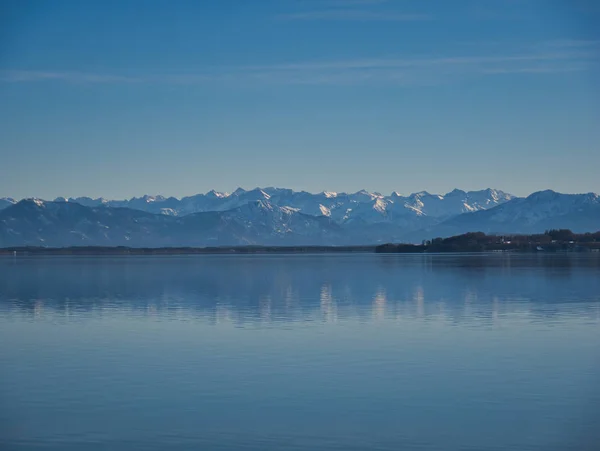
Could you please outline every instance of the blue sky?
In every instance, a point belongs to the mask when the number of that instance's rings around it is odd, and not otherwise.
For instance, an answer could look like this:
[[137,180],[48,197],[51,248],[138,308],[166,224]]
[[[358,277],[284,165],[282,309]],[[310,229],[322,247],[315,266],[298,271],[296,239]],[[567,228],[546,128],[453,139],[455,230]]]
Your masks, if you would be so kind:
[[122,198],[145,194],[188,195],[215,189],[226,191],[272,185],[312,191],[356,191],[363,188],[381,192],[445,192],[457,187],[464,189],[498,188],[520,195],[547,188],[568,192],[600,192],[600,19],[600,4],[593,0],[341,0],[61,1],[4,0],[0,7],[0,196],[47,198],[84,195]]

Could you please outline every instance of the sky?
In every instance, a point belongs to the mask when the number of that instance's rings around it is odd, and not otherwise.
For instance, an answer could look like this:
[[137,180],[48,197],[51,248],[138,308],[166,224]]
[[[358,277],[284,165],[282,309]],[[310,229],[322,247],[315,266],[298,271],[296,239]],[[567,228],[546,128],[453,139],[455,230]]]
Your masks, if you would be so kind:
[[85,196],[121,199],[145,194],[181,197],[211,190],[277,186],[314,192],[326,191],[431,192],[495,188],[523,196],[543,188],[572,193],[600,191],[600,11],[600,2],[589,0],[207,0],[196,1],[118,0],[3,0],[0,4],[0,197],[30,197]]

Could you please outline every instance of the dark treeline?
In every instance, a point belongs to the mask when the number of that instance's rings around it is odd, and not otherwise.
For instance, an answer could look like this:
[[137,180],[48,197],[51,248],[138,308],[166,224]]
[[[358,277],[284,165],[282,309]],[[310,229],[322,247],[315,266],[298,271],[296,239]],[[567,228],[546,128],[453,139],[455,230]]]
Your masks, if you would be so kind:
[[431,240],[425,240],[421,245],[401,244],[387,244],[376,247],[376,253],[410,253],[433,252],[474,252],[507,251],[534,252],[544,251],[551,252],[562,252],[566,251],[575,252],[600,251],[600,232],[578,234],[566,229],[549,230],[542,234],[522,235],[517,234],[511,235],[487,235],[481,232],[473,232],[447,238],[435,238]]
[[373,253],[470,252],[510,251],[529,252],[545,251],[550,252],[575,252],[600,251],[600,232],[577,234],[565,229],[549,230],[542,234],[522,235],[487,235],[481,232],[473,232],[446,238],[437,238],[426,240],[421,244],[387,244],[376,246],[263,246],[259,245],[197,248],[191,247],[137,248],[119,246],[115,247],[84,246],[53,248],[31,246],[4,248],[0,249],[0,255],[169,255],[222,254],[331,253],[349,253],[354,252]]

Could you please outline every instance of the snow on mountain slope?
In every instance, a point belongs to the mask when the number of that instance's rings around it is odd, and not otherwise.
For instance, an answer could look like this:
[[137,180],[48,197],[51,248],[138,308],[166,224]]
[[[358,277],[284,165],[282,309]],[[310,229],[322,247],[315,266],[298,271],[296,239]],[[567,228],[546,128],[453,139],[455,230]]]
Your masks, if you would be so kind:
[[220,199],[225,198],[229,196],[229,193],[222,192],[218,192],[214,190],[212,190],[206,193],[206,197],[211,198],[218,198]]
[[348,223],[358,222],[370,224],[389,221],[389,214],[390,202],[382,198],[372,198],[371,200],[363,202],[355,202],[351,209],[347,210],[345,218],[343,218],[343,222]]
[[341,228],[327,217],[306,215],[293,208],[276,206],[266,201],[259,200],[250,202],[235,209],[223,212],[222,217],[226,220],[234,221],[239,224],[243,224],[249,235],[264,243],[276,242],[276,239],[284,239],[292,244],[303,242],[303,238],[310,238],[312,243],[323,243],[328,237],[335,238],[341,232]]
[[249,202],[260,200],[269,200],[270,195],[258,188],[248,191],[238,188],[232,194],[220,193],[211,191],[206,194],[200,194],[182,198],[177,206],[171,207],[178,215],[182,216],[189,214],[200,212],[215,211],[224,211],[236,208]]

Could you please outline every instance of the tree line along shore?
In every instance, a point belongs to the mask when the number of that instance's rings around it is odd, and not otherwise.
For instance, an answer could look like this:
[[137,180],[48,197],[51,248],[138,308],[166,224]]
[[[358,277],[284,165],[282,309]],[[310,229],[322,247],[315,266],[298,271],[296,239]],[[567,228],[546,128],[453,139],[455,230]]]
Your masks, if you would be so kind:
[[428,252],[432,253],[455,252],[501,252],[505,251],[520,252],[600,252],[600,232],[578,234],[566,229],[559,230],[549,230],[542,234],[523,235],[519,234],[509,235],[487,235],[481,232],[468,233],[447,238],[437,238],[423,241],[421,245],[407,244],[388,244],[377,246],[376,253],[417,253]]
[[83,246],[52,248],[37,246],[28,246],[1,248],[0,255],[172,255],[217,254],[259,254],[292,253],[434,253],[459,252],[600,252],[600,232],[578,234],[566,229],[550,230],[540,234],[487,235],[481,232],[473,232],[446,238],[436,238],[424,241],[420,244],[391,243],[379,245],[349,246],[267,246],[258,245],[238,246],[206,247],[201,248],[187,247],[138,248],[118,246]]

